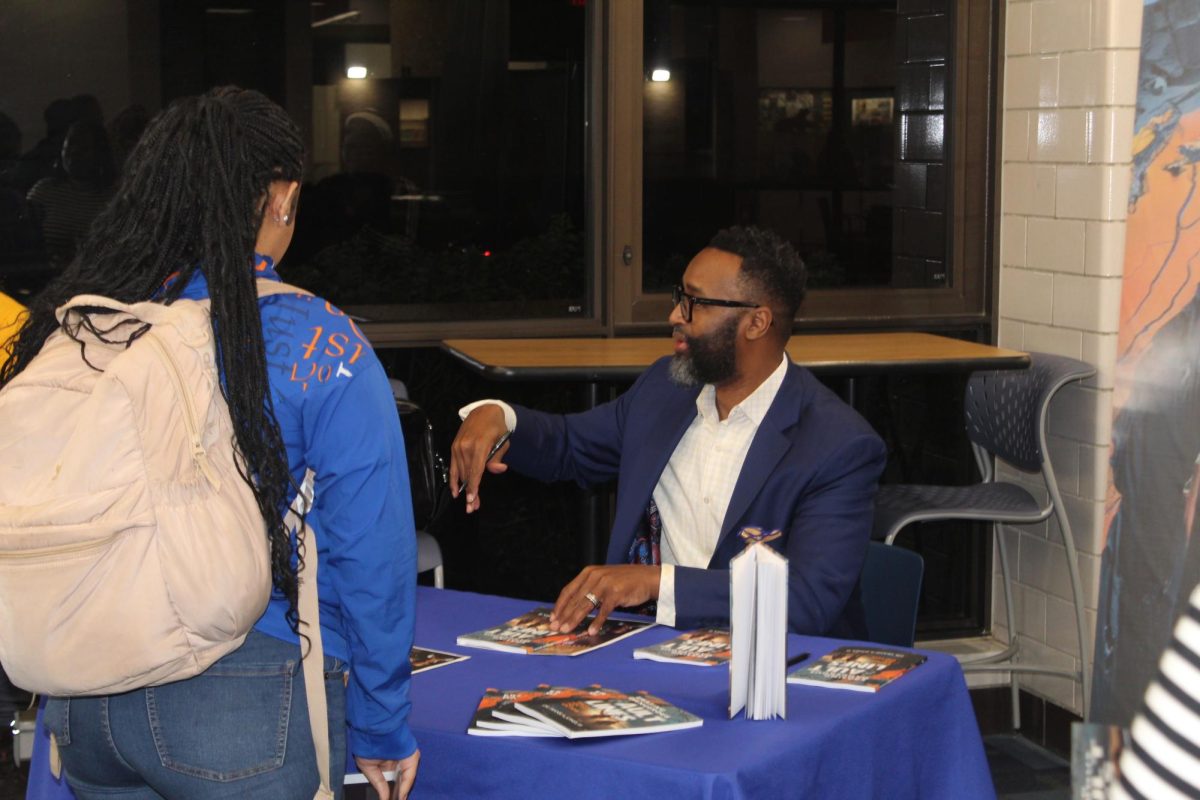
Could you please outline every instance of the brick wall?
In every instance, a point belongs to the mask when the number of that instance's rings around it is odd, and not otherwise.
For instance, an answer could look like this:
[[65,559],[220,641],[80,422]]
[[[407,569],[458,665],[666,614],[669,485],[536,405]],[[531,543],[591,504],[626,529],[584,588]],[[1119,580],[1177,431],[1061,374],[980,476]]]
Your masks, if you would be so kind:
[[[1140,39],[1142,0],[1009,0],[1006,7],[1001,146],[999,345],[1066,355],[1085,360],[1100,370],[1094,379],[1063,391],[1050,411],[1051,454],[1078,548],[1089,639],[1085,647],[1089,668],[1095,622],[1111,421],[1113,377],[1124,252],[1124,229]],[[1077,664],[1078,647],[1064,550],[1054,520],[1039,526],[1003,530],[1016,578],[1016,625],[1024,658],[1068,666]],[[1022,685],[1065,708],[1081,713],[1084,705],[1078,686],[1060,677],[1022,676]],[[996,635],[1007,639],[997,561],[993,599]]]

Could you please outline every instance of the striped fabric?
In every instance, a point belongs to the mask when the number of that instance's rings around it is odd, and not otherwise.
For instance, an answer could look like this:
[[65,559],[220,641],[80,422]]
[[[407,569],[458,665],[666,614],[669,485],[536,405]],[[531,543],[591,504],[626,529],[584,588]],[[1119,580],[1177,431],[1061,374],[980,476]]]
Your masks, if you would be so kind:
[[1130,744],[1122,753],[1119,764],[1120,782],[1110,795],[1119,800],[1174,800],[1184,798],[1200,798],[1200,585],[1190,596],[1188,609],[1176,625],[1171,643],[1160,660],[1158,672],[1145,694],[1142,706],[1131,725]]

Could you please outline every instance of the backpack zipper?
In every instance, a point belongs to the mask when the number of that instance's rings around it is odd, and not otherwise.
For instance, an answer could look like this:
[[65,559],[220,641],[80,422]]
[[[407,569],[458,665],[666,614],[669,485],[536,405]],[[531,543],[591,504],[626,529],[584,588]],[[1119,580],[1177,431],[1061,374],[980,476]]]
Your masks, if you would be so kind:
[[75,544],[21,551],[11,551],[0,554],[0,560],[12,560],[31,559],[49,556],[63,556],[108,546],[119,534],[112,534],[99,540],[76,543]]
[[184,421],[190,441],[193,460],[214,491],[220,491],[220,481],[208,460],[206,451],[203,445],[196,410],[190,394],[186,390],[178,365],[164,345],[151,330],[145,337],[153,343],[168,369],[175,386],[177,393],[185,405]]

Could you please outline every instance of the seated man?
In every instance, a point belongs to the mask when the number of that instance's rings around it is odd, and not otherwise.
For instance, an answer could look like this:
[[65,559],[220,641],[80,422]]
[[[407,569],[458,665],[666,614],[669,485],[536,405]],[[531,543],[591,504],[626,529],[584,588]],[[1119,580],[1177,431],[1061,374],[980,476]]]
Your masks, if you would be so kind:
[[[464,408],[465,419],[453,444],[450,482],[454,496],[465,490],[468,513],[479,508],[479,486],[484,468],[496,474],[509,468],[543,480],[572,479],[587,486],[619,476],[615,517],[605,566],[588,566],[560,592],[551,619],[559,631],[572,629],[595,609],[594,631],[613,609],[657,601],[657,622],[683,628],[729,622],[729,562],[748,542],[763,539],[789,559],[789,629],[796,633],[857,637],[866,634],[857,586],[870,535],[874,496],[886,453],[882,441],[856,412],[784,354],[793,319],[804,294],[805,268],[793,248],[771,231],[736,227],[722,231],[688,264],[669,319],[674,329],[674,355],[657,360],[619,399],[582,413],[558,416],[484,400]],[[512,436],[489,461],[489,451],[509,431]]]

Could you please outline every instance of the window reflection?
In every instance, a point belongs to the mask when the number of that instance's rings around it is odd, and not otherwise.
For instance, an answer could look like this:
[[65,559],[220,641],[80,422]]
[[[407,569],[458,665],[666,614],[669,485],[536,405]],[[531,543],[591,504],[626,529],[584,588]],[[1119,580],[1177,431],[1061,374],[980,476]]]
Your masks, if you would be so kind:
[[772,227],[790,239],[804,255],[813,287],[886,285],[891,281],[894,169],[896,145],[895,92],[897,70],[895,5],[813,6],[800,3],[722,3],[646,0],[644,21],[646,65],[671,70],[668,83],[646,82],[643,90],[644,150],[644,291],[662,291],[677,278],[689,258],[720,226],[751,222]]
[[[0,59],[11,79],[0,93],[0,290],[27,296],[62,268],[113,188],[114,176],[149,118],[175,98],[229,83],[259,89],[285,106],[310,137],[310,156],[299,208],[296,239],[280,270],[286,277],[344,306],[366,306],[361,315],[374,320],[587,316],[589,311],[584,198],[586,4],[569,0],[326,0],[304,4],[273,0],[232,0],[218,4],[167,1],[112,4],[91,1],[61,11],[52,4],[20,4],[4,19],[11,36]],[[22,75],[38,76],[26,85],[16,79]]]
[[[467,316],[567,316],[569,307],[581,313],[586,292],[583,198],[584,7],[544,0],[494,2],[427,0],[388,4],[387,26],[339,22],[314,28],[314,144],[312,179],[304,186],[295,245],[285,268],[288,277],[346,305],[451,305]],[[367,310],[367,316],[406,317],[403,308]],[[365,79],[347,78],[351,66],[365,72]]]

